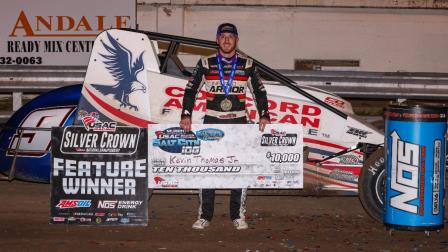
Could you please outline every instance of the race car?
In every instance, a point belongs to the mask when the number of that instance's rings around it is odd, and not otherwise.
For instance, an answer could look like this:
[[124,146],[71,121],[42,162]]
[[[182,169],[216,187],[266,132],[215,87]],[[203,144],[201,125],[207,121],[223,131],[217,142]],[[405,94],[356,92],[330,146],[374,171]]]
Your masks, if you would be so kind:
[[[14,113],[0,133],[0,171],[12,179],[18,179],[27,181],[49,183],[51,166],[50,158],[51,136],[51,127],[61,127],[74,124],[89,125],[93,122],[101,126],[108,122],[116,122],[121,125],[144,127],[154,123],[178,123],[180,118],[184,90],[191,74],[181,61],[186,52],[209,54],[217,48],[217,43],[210,41],[130,29],[109,29],[99,34],[95,41],[83,85],[68,86],[51,91],[36,98]],[[383,147],[384,137],[382,132],[354,115],[351,104],[337,95],[318,89],[300,85],[251,57],[261,74],[268,94],[269,108],[272,123],[302,124],[304,134],[304,174],[305,190],[313,194],[325,192],[359,193],[360,200],[368,213],[380,221],[382,209],[385,176],[384,169]],[[193,115],[193,123],[201,123],[204,115],[206,96],[205,92],[201,92],[197,98]],[[250,121],[256,123],[258,115],[252,97],[248,94],[246,111]]]

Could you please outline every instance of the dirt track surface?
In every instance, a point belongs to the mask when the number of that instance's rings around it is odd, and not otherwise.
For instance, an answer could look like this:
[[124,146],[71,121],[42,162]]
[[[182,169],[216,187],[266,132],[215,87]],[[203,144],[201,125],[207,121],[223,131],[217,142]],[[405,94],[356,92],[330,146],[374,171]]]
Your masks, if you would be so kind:
[[210,228],[204,231],[191,230],[191,224],[196,219],[197,199],[196,195],[154,195],[150,201],[149,212],[150,221],[147,227],[93,227],[66,225],[48,225],[50,185],[19,182],[0,182],[0,251],[177,251],[345,251],[448,251],[448,229],[443,230],[439,233],[433,231],[428,238],[422,233],[395,231],[390,236],[381,223],[375,222],[367,216],[356,197],[309,197],[287,196],[248,196],[248,220],[250,229],[242,231],[234,230],[228,216],[228,196],[217,196],[214,219]]

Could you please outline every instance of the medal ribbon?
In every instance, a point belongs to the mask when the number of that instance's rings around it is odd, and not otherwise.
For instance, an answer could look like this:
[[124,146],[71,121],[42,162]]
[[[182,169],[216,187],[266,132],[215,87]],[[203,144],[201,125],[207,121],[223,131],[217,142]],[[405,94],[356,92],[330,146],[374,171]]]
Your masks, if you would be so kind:
[[217,66],[218,68],[220,81],[221,85],[223,88],[225,96],[228,96],[232,86],[232,83],[234,79],[237,66],[237,56],[235,52],[235,54],[232,58],[232,66],[227,83],[225,83],[223,66],[222,65],[222,57],[220,53],[218,53],[217,56]]

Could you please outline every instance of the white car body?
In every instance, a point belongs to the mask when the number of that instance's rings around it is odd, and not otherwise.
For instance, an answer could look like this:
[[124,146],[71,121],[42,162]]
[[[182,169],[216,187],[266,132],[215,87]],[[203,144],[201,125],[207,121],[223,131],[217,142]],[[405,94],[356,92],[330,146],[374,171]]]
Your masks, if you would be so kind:
[[[158,41],[152,40],[144,33],[112,29],[100,34],[95,42],[83,87],[79,108],[89,111],[96,110],[101,113],[101,121],[116,121],[126,125],[144,127],[152,123],[179,123],[182,106],[183,91],[188,81],[188,76],[183,76],[161,72],[160,67]],[[281,123],[302,124],[304,128],[304,144],[308,149],[309,155],[304,164],[305,183],[321,189],[341,190],[356,192],[358,179],[363,163],[363,153],[358,150],[351,151],[322,162],[318,161],[353,147],[360,143],[379,145],[384,142],[384,137],[381,132],[355,116],[349,102],[333,94],[314,88],[300,86],[300,82],[295,84],[298,88],[328,105],[326,107],[286,86],[271,81],[265,83],[268,96],[272,123]],[[144,70],[138,73],[136,77],[146,88],[145,92],[141,91],[136,91],[129,94],[129,99],[139,110],[124,105],[110,94],[103,94],[91,85],[96,84],[115,86],[117,81],[106,64],[106,56],[111,54],[105,45],[113,46],[110,41],[111,37],[132,54],[125,59],[131,68],[137,57],[143,53]],[[201,91],[197,98],[193,116],[193,123],[201,123],[205,108],[205,93]],[[247,104],[247,110],[250,120],[256,122],[257,118],[256,108],[249,97]],[[343,116],[330,110],[328,106],[332,107],[342,112]]]

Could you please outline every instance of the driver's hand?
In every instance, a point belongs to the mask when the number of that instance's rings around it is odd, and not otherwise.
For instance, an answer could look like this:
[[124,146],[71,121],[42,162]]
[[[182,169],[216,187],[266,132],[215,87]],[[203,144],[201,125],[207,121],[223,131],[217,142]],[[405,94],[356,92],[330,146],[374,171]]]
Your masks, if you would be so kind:
[[192,122],[191,117],[187,116],[183,116],[182,119],[181,119],[179,124],[182,129],[187,132],[191,131],[191,126]]
[[259,130],[262,132],[264,132],[264,130],[266,126],[266,124],[269,124],[270,123],[269,119],[268,119],[264,117],[262,117],[261,119],[260,117],[259,124]]

